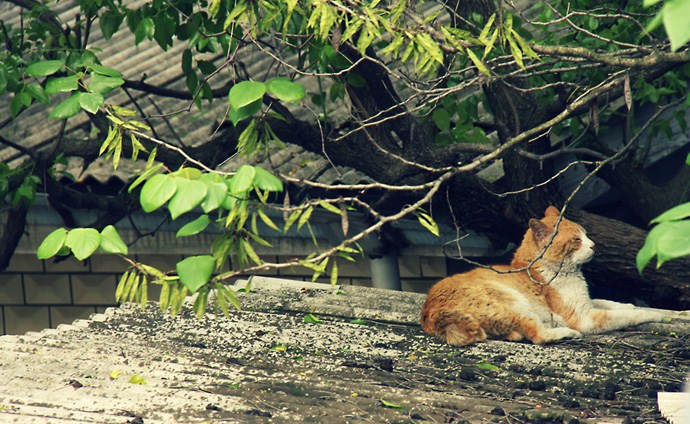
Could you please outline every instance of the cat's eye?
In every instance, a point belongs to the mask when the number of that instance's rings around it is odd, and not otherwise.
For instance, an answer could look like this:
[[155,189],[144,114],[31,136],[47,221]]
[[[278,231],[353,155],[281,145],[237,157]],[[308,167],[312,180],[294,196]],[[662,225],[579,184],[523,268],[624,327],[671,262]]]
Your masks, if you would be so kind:
[[583,240],[579,237],[575,237],[574,239],[573,237],[573,242],[574,242],[578,243],[582,241]]

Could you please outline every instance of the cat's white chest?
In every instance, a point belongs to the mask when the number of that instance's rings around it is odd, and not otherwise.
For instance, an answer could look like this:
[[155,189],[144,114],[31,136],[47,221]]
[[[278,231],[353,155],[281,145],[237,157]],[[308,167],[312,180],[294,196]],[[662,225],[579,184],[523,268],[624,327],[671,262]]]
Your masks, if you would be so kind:
[[570,306],[577,309],[590,307],[591,301],[586,281],[584,277],[580,271],[575,271],[556,275],[550,283],[551,288],[557,292],[566,306]]

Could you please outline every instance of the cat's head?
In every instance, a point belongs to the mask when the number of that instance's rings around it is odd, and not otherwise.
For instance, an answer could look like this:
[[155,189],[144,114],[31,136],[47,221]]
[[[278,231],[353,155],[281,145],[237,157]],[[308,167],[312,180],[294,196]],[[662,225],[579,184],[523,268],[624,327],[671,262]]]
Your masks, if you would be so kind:
[[[594,242],[587,237],[585,229],[578,224],[562,217],[558,226],[556,235],[551,242],[542,258],[544,262],[560,268],[576,267],[590,260],[594,253]],[[534,243],[529,250],[538,255],[549,242],[554,232],[554,228],[560,214],[559,210],[550,205],[545,211],[545,215],[541,220],[533,219],[529,220],[529,228],[523,243]]]

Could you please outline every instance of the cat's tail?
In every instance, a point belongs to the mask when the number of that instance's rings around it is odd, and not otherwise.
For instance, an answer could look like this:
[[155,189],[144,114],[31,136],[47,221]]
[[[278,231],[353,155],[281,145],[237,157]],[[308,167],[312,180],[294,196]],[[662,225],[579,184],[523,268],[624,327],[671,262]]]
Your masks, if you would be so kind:
[[470,314],[455,310],[442,310],[432,316],[426,308],[422,312],[421,324],[424,331],[432,335],[442,338],[452,345],[461,346],[486,339],[486,333],[474,316]]

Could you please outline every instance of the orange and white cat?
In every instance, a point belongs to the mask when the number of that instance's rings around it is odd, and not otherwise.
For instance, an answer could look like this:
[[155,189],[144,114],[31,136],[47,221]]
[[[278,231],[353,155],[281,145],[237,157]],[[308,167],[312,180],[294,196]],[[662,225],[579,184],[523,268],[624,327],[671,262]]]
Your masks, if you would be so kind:
[[531,219],[523,241],[515,253],[511,265],[493,267],[497,270],[482,268],[448,277],[438,282],[430,289],[421,314],[421,326],[425,332],[443,339],[452,345],[464,345],[489,338],[515,341],[526,338],[536,344],[543,344],[566,338],[578,337],[585,333],[596,333],[648,322],[660,322],[665,316],[657,311],[611,301],[590,299],[586,281],[580,270],[581,265],[590,260],[594,253],[594,244],[580,225],[564,218],[560,222],[555,236],[543,255],[527,268],[541,253],[550,240],[560,213],[555,207],[550,206],[541,220]]

